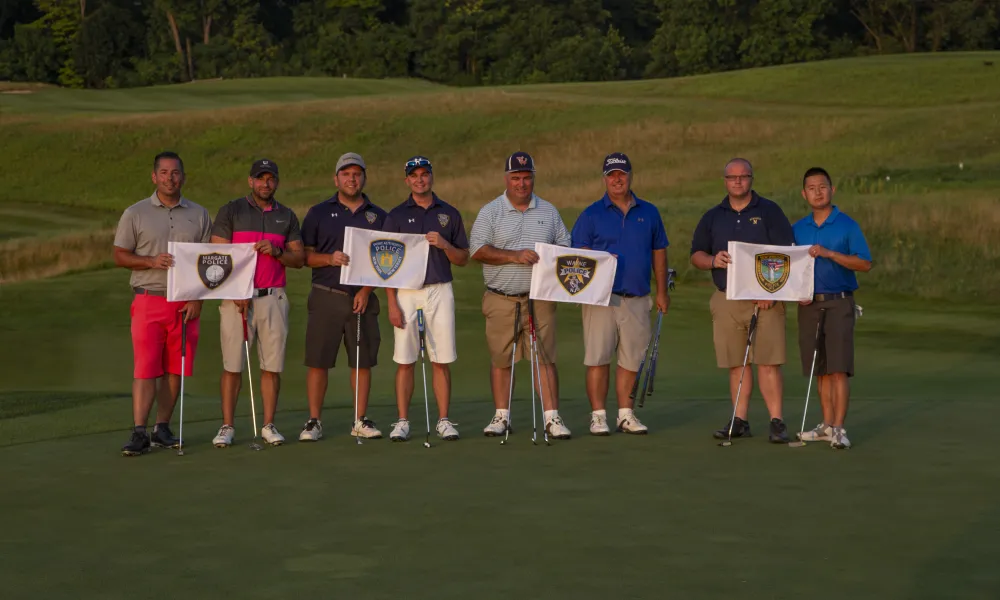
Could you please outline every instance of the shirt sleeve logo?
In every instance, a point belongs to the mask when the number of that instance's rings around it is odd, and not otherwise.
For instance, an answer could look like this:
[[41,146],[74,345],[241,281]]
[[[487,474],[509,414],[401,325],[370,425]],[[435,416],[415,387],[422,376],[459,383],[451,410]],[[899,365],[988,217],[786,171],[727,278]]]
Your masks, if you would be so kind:
[[404,244],[395,240],[381,239],[383,240],[375,240],[370,243],[370,255],[373,268],[378,275],[384,280],[391,278],[400,268],[404,260],[406,248]]
[[199,255],[198,262],[198,273],[202,282],[208,289],[213,290],[220,286],[231,275],[233,268],[232,256],[227,254],[212,253]]
[[583,291],[592,280],[596,271],[597,261],[591,258],[577,255],[557,256],[556,265],[557,280],[570,295],[575,295]]
[[365,216],[366,219],[369,224],[373,224],[376,220],[377,219],[377,215],[372,211],[366,211]]
[[447,226],[450,221],[450,216],[446,214],[438,214],[437,217],[439,223],[442,228]]
[[770,293],[774,293],[782,288],[788,280],[790,268],[790,258],[788,254],[772,253],[763,253],[755,255],[756,270],[756,278],[760,286],[766,291]]

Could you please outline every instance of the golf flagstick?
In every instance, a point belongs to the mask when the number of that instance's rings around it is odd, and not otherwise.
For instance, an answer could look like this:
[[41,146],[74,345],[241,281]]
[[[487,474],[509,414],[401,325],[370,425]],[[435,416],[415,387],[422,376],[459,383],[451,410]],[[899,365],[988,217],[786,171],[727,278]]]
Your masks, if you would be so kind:
[[751,318],[748,330],[748,337],[744,360],[739,382],[736,399],[733,405],[733,414],[729,426],[727,439],[719,444],[719,446],[727,447],[732,445],[732,432],[737,411],[740,402],[742,385],[747,366],[748,359],[758,319],[759,311],[759,306],[755,306],[753,314]]
[[663,312],[658,310],[656,325],[656,333],[651,342],[652,346],[647,373],[648,388],[644,383],[643,388],[643,394],[639,395],[638,400],[638,408],[644,407],[644,400],[646,396],[652,396],[654,389],[654,383],[656,368],[658,357],[658,349],[663,317]]
[[248,380],[250,395],[253,430],[253,440],[249,443],[249,447],[253,450],[258,451],[262,449],[262,446],[256,442],[259,433],[257,427],[257,422],[255,409],[254,390],[252,379],[252,372],[248,336],[247,313],[250,309],[250,304],[241,312],[243,328],[244,346],[246,356]]
[[355,376],[354,421],[351,428],[355,431],[356,441],[357,445],[362,445],[360,434],[360,429],[358,424],[359,416],[359,380],[360,370],[359,363],[360,359],[361,325],[361,312],[357,313],[356,342]]
[[811,368],[807,387],[807,391],[800,430],[797,441],[787,443],[791,447],[800,447],[807,444],[801,438],[804,432],[811,390],[818,353],[821,336],[826,314],[826,308],[822,308],[818,319]]
[[181,368],[180,381],[179,402],[180,406],[179,429],[179,446],[177,452],[178,456],[184,456],[183,443],[184,405],[184,392],[185,378],[186,356],[186,314],[181,314],[182,329],[181,334]]
[[518,300],[515,305],[514,333],[511,357],[511,366],[509,392],[507,411],[507,423],[504,438],[501,442],[502,446],[508,440],[512,421],[511,414],[514,384],[514,364],[516,355],[517,343],[520,331],[520,318],[521,306]]
[[425,363],[425,326],[423,310],[418,308],[417,315],[418,333],[419,337],[422,375],[423,386],[425,405],[426,433],[424,448],[431,448],[430,439],[430,428],[429,405],[427,386]]

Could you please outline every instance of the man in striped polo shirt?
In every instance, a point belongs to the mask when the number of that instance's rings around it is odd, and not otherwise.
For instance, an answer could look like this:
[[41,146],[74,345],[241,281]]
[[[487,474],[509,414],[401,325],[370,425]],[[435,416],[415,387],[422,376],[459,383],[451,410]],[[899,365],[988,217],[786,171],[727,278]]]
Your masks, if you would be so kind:
[[[487,436],[504,435],[509,423],[508,395],[512,372],[512,349],[514,333],[515,305],[521,304],[521,333],[514,362],[529,355],[528,335],[529,297],[532,265],[540,259],[533,249],[537,242],[569,246],[571,237],[556,207],[533,194],[535,170],[531,156],[524,152],[515,152],[506,161],[505,172],[506,191],[481,209],[471,230],[470,251],[472,258],[482,263],[486,290],[484,294],[482,308],[486,321],[486,336],[491,359],[491,385],[496,411],[494,417],[484,431]],[[556,368],[556,304],[548,301],[532,301],[541,369],[538,385],[544,404],[544,424],[550,435],[558,439],[567,439],[572,435],[558,414],[558,376]]]

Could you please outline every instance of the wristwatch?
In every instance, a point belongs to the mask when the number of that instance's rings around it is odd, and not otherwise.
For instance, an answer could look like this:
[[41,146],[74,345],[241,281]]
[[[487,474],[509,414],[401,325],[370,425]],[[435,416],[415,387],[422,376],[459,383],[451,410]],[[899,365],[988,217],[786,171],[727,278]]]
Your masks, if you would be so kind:
[[283,248],[277,246],[273,246],[277,252],[274,256],[274,258],[279,259],[283,254]]

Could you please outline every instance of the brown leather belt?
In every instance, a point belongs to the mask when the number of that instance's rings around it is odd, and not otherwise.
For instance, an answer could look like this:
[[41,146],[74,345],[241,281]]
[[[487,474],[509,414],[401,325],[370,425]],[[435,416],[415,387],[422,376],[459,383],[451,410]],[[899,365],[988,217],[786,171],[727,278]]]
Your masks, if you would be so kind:
[[815,294],[813,300],[816,302],[821,302],[852,297],[854,293],[851,291],[846,291],[842,292],[827,294]]
[[166,292],[162,291],[154,291],[139,287],[133,287],[133,290],[136,295],[145,295],[162,297],[166,297]]

